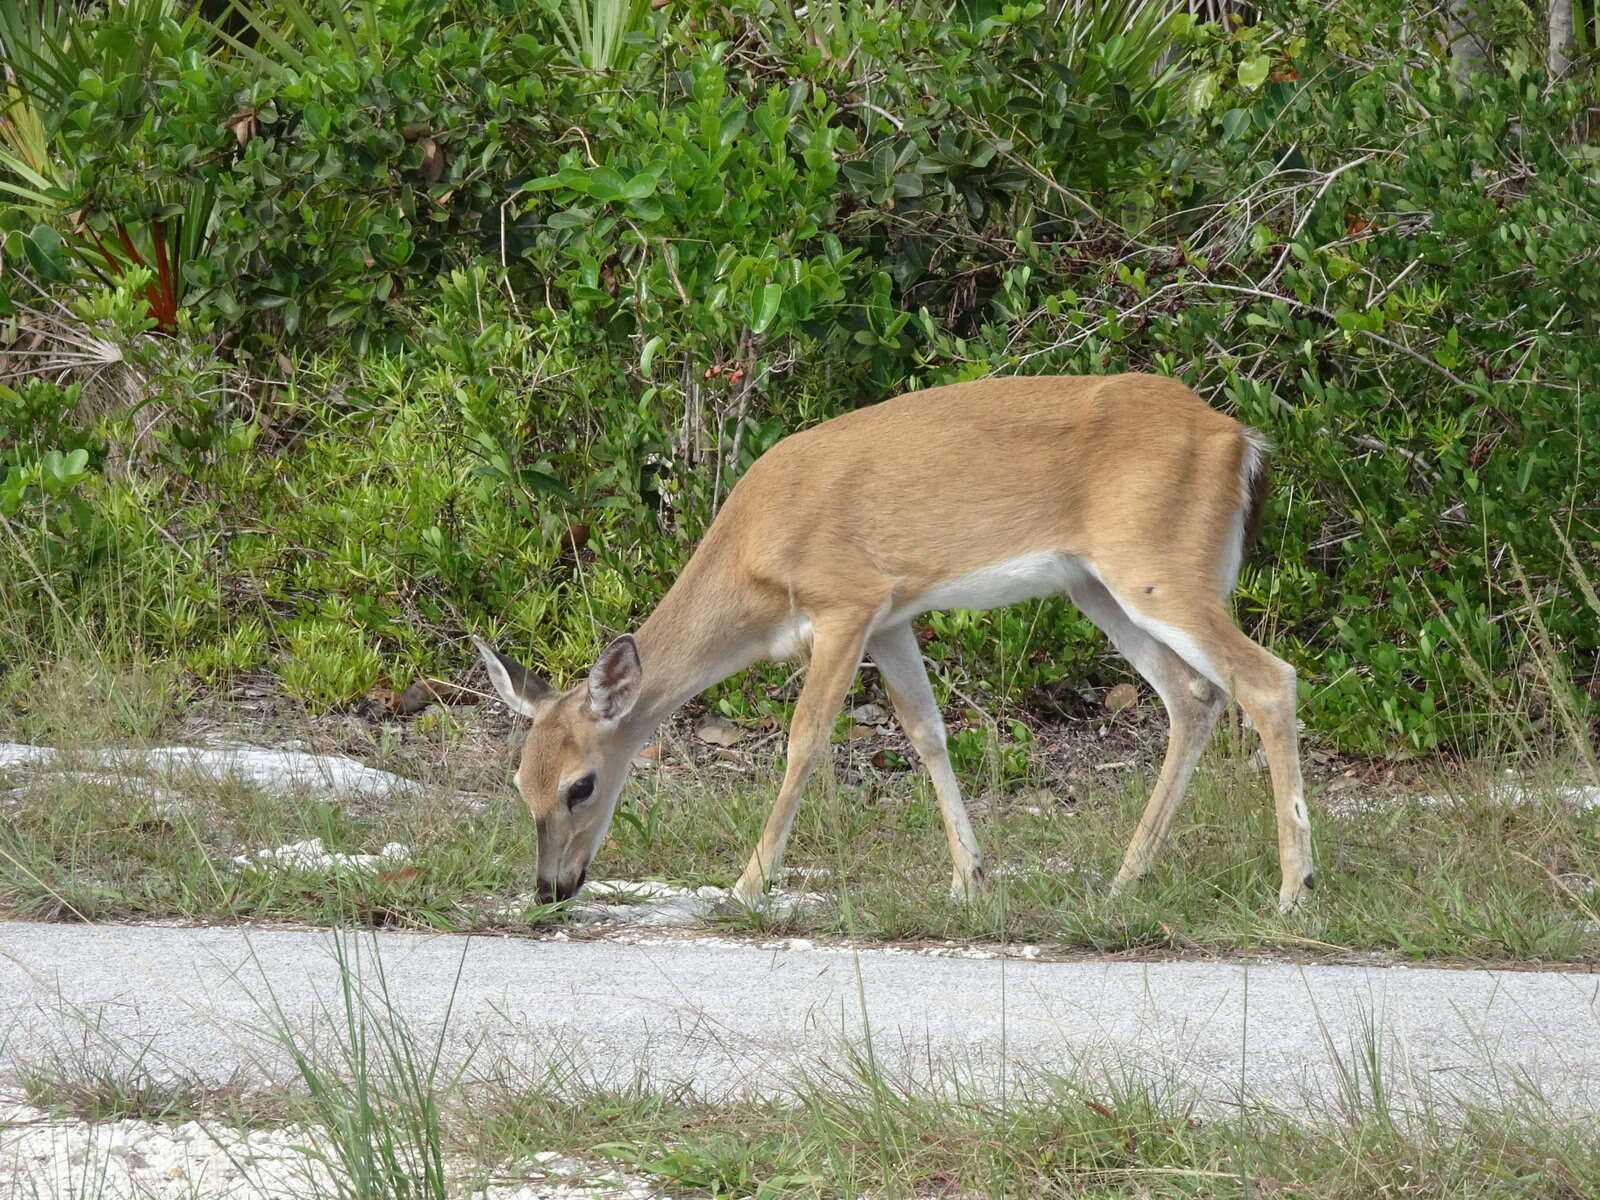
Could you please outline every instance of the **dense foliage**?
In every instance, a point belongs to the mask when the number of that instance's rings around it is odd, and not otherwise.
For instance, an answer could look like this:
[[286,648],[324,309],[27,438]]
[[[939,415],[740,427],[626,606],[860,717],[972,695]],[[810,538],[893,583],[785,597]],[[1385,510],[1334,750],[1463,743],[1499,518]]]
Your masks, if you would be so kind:
[[[1485,746],[1509,712],[1533,730],[1571,736],[1600,686],[1597,571],[1600,168],[1592,72],[1546,78],[1535,39],[1510,32],[1470,81],[1454,74],[1440,37],[1399,0],[1260,6],[1253,19],[1204,22],[1153,1],[944,7],[870,0],[795,8],[772,0],[679,4],[412,0],[196,9],[177,0],[107,0],[74,25],[70,5],[0,3],[0,35],[17,67],[0,133],[7,320],[0,356],[0,536],[5,542],[0,650],[19,665],[66,631],[131,641],[208,679],[267,666],[311,705],[342,704],[385,679],[464,666],[463,630],[498,628],[536,659],[569,670],[648,610],[741,470],[788,430],[908,388],[996,373],[1162,372],[1182,378],[1274,439],[1279,482],[1258,562],[1242,580],[1242,616],[1302,667],[1307,722],[1335,743],[1361,750]],[[1051,602],[986,616],[933,615],[927,650],[961,686],[1045,712],[1123,671],[1069,606]],[[730,712],[771,703],[767,691],[734,683],[719,694]]]

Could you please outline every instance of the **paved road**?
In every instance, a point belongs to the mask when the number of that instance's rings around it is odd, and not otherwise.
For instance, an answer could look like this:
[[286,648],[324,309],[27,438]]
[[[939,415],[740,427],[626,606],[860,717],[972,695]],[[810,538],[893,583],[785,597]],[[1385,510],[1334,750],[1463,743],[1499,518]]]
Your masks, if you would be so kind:
[[[1376,1028],[1391,1086],[1413,1090],[1439,1084],[1458,1092],[1530,1081],[1569,1110],[1600,1111],[1600,975],[1178,962],[1157,964],[953,959],[904,954],[698,943],[638,944],[387,934],[352,939],[369,981],[379,959],[395,1005],[425,1038],[438,1034],[453,990],[455,1002],[446,1035],[459,1050],[477,1044],[480,1064],[499,1054],[527,1063],[558,1056],[614,1077],[642,1068],[656,1081],[690,1081],[706,1094],[779,1089],[799,1069],[843,1062],[842,1048],[871,1039],[881,1062],[914,1076],[956,1069],[993,1087],[1004,1064],[1058,1071],[1115,1069],[1193,1086],[1206,1102],[1229,1103],[1242,1093],[1293,1106],[1338,1093],[1336,1057],[1352,1065]],[[0,924],[0,1070],[61,1046],[103,1057],[146,1053],[146,1061],[220,1078],[237,1065],[272,1065],[264,986],[298,1030],[326,1029],[326,1006],[339,995],[332,939],[327,932],[13,924]]]

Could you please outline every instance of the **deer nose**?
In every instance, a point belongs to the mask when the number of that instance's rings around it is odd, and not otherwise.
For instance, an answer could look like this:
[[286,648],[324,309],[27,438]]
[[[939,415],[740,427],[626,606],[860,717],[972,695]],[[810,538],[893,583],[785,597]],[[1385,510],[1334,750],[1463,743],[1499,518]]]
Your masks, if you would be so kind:
[[536,882],[536,893],[539,903],[548,904],[570,900],[580,891],[586,880],[586,870],[579,873],[575,879],[564,881],[548,881],[541,879]]

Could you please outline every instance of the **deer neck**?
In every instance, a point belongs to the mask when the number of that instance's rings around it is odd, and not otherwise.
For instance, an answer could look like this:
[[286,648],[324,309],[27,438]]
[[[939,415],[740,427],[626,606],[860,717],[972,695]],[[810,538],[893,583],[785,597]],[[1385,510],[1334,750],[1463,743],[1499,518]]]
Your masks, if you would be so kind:
[[713,562],[704,561],[704,546],[635,635],[643,670],[642,691],[629,724],[642,745],[659,725],[693,697],[755,661],[760,653],[759,631],[746,606],[727,587],[717,586],[721,577]]

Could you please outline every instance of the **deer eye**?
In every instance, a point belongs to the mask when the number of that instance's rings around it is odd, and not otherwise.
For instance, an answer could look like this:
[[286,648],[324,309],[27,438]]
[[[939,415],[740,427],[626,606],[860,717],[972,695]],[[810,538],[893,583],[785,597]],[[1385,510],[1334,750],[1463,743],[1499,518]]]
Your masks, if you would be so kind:
[[595,783],[595,774],[591,772],[578,780],[569,787],[566,796],[567,807],[571,810],[588,799],[593,794]]

